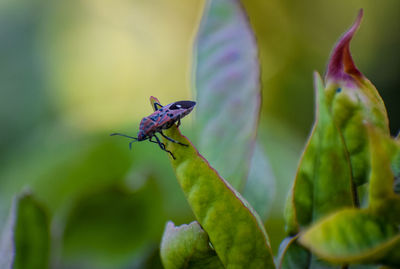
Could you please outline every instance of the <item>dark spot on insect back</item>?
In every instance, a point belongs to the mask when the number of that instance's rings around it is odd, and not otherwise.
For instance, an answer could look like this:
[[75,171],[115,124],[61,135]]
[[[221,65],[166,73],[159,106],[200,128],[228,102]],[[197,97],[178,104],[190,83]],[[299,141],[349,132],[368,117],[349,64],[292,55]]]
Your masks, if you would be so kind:
[[167,117],[173,117],[173,114],[171,113],[166,114],[169,116]]
[[156,121],[159,117],[158,113],[157,115],[152,116],[149,118],[153,121]]
[[188,109],[194,107],[195,104],[197,104],[193,101],[179,101],[177,102],[176,102],[172,105],[170,107],[171,110],[182,109]]

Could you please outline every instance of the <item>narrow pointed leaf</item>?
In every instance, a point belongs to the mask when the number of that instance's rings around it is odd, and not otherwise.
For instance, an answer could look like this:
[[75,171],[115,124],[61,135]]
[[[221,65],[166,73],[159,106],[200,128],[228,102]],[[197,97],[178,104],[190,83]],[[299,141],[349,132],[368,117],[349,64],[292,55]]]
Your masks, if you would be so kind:
[[239,0],[207,0],[195,45],[195,74],[195,93],[197,101],[196,122],[199,145],[199,150],[207,159],[233,187],[240,190],[243,186],[248,172],[251,155],[254,144],[260,107],[260,75],[256,42],[244,9],[241,5]]
[[188,225],[185,224],[177,227],[172,222],[168,222],[166,226],[161,244],[161,258],[165,269],[197,268],[223,269],[224,268],[216,253],[211,247],[209,243],[209,239],[207,234],[201,227],[198,222],[194,221]]
[[28,193],[18,197],[14,200],[6,227],[2,234],[0,249],[0,268],[12,268],[16,269],[31,268],[48,268],[49,258],[49,220],[42,206]]
[[332,53],[325,78],[326,86],[325,90],[329,107],[332,112],[332,115],[344,138],[347,150],[349,154],[352,168],[353,181],[358,185],[364,184],[368,180],[369,161],[368,136],[364,123],[368,122],[389,135],[388,120],[385,106],[378,92],[374,86],[356,67],[351,56],[350,49],[350,43],[352,38],[360,25],[363,14],[361,9],[355,22],[350,28],[341,38],[336,45]]
[[398,227],[377,216],[371,214],[364,210],[352,209],[345,209],[333,214],[317,223],[304,232],[299,239],[300,243],[304,245],[321,258],[336,263],[380,263],[392,266],[400,266],[400,235]]
[[[226,181],[220,176],[198,152],[189,140],[179,132],[178,128],[175,125],[165,131],[165,135],[175,140],[187,145],[186,147],[163,138],[167,150],[171,151],[175,158],[169,157],[179,183],[193,212],[201,226],[207,233],[212,244],[219,258],[225,267],[250,268],[274,268],[273,256],[271,250],[268,237],[262,222],[257,214],[243,197]],[[157,99],[152,97],[150,102],[154,103]]]
[[316,120],[311,136],[301,159],[289,202],[288,208],[286,210],[286,219],[289,230],[289,234],[296,234],[297,224],[301,227],[307,226],[312,222],[340,208],[348,206],[353,206],[353,202],[351,176],[351,170],[344,143],[340,134],[329,112],[321,79],[317,73],[314,75],[317,105]]

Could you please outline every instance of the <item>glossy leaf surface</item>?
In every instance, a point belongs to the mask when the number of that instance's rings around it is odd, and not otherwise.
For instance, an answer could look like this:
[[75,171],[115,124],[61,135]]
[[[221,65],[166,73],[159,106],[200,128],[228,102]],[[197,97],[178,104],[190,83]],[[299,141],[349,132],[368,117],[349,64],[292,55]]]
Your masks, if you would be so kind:
[[215,252],[210,246],[207,233],[202,229],[198,222],[194,221],[188,225],[184,224],[178,227],[175,226],[173,222],[168,222],[166,226],[161,244],[161,258],[165,269],[192,268],[211,268],[220,269],[224,268],[221,262]]
[[[206,231],[213,246],[219,258],[225,267],[229,268],[230,266],[253,268],[275,268],[267,234],[259,217],[244,198],[226,181],[220,176],[198,152],[187,138],[181,134],[176,126],[173,126],[164,132],[167,136],[189,146],[183,146],[179,144],[171,142],[167,139],[163,139],[167,149],[173,153],[176,159],[174,159],[169,155],[170,160],[180,185],[193,212],[201,226]],[[152,97],[150,102],[158,101],[156,98]]]
[[247,17],[243,8],[238,0],[207,0],[195,45],[195,91],[197,104],[196,113],[196,124],[199,144],[198,149],[206,158],[232,186],[239,190],[244,187],[244,182],[248,172],[251,155],[257,129],[260,104],[260,76],[256,42]]

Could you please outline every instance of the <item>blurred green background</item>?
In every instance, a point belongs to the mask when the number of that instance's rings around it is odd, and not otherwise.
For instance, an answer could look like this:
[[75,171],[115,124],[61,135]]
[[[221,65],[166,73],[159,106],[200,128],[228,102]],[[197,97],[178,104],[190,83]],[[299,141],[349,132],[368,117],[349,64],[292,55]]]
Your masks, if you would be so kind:
[[[194,218],[175,179],[166,154],[150,143],[136,143],[129,152],[127,140],[108,137],[111,132],[119,132],[136,135],[140,119],[152,112],[148,96],[157,96],[164,105],[182,99],[196,99],[191,89],[192,46],[205,1],[161,0],[117,0],[113,1],[85,0],[81,1],[1,0],[0,5],[0,181],[0,227],[4,225],[13,195],[30,189],[46,209],[51,220],[51,268],[160,268],[158,248],[166,220],[173,220],[175,224],[190,223]],[[399,0],[319,1],[267,1],[243,0],[244,5],[257,38],[261,63],[263,100],[259,136],[270,161],[275,178],[275,199],[266,224],[275,253],[283,235],[282,208],[296,169],[297,162],[313,121],[314,101],[312,85],[312,72],[316,70],[323,74],[331,50],[338,38],[351,25],[360,7],[365,9],[364,21],[352,44],[351,50],[357,66],[375,85],[384,99],[388,110],[392,133],[396,135],[400,127],[400,81],[399,77],[400,65],[400,4]],[[190,117],[183,119],[183,133],[190,137],[193,124]]]

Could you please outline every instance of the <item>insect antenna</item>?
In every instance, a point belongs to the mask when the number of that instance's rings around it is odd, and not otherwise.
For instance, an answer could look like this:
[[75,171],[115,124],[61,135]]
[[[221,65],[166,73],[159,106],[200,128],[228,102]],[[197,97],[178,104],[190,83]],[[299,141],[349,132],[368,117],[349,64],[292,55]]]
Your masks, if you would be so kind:
[[126,137],[132,139],[132,140],[129,144],[130,151],[132,148],[132,143],[137,141],[139,140],[135,137],[129,136],[124,134],[118,133],[113,133],[111,134],[110,135],[110,136],[114,136],[116,135]]
[[115,136],[116,135],[126,137],[132,139],[137,140],[137,138],[123,134],[119,133],[113,133],[109,135],[111,136]]

